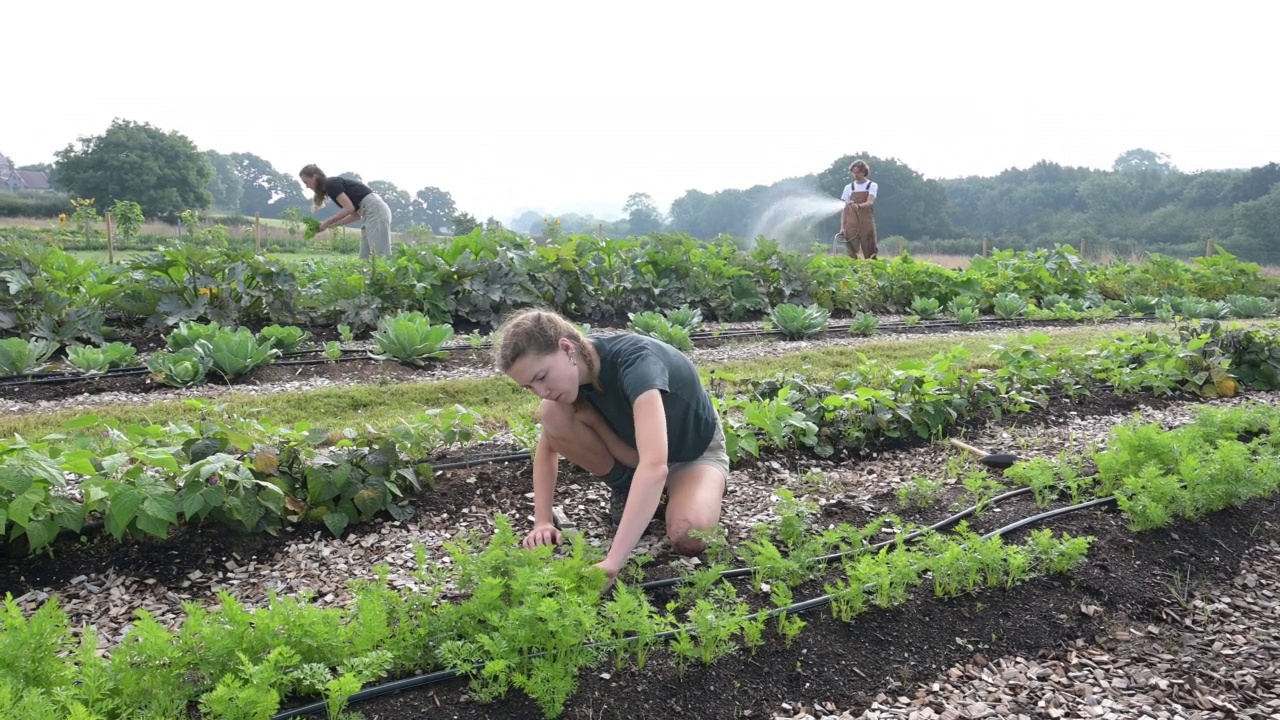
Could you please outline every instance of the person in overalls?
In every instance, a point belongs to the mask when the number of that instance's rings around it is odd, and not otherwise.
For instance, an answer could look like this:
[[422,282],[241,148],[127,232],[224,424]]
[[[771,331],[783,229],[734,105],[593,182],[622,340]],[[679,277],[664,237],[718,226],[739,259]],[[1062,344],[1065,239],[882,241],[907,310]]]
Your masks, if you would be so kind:
[[845,186],[841,198],[845,203],[841,217],[841,229],[837,237],[844,239],[849,257],[858,258],[859,249],[865,259],[875,259],[877,255],[877,239],[873,208],[874,202],[878,192],[878,184],[868,179],[869,167],[865,161],[857,160],[851,164],[850,171],[853,176],[853,182]]

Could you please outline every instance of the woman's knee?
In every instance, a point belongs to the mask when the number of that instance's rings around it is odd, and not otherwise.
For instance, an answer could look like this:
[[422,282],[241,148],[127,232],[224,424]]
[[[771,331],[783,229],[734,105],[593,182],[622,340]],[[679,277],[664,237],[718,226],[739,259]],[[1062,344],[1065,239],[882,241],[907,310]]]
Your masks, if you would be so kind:
[[573,407],[548,400],[543,400],[540,405],[539,412],[539,418],[543,428],[543,432],[550,435],[563,437],[574,435],[576,427],[579,423]]
[[671,544],[673,552],[684,555],[695,555],[704,551],[706,547],[705,540],[695,536],[710,532],[719,524],[720,518],[719,508],[706,508],[699,512],[678,511],[672,513],[669,506],[666,520],[667,530],[667,537]]
[[706,544],[704,540],[693,536],[694,531],[709,531],[714,524],[704,527],[700,527],[686,520],[680,519],[668,523],[667,530],[667,537],[675,554],[690,556],[697,555],[705,550]]

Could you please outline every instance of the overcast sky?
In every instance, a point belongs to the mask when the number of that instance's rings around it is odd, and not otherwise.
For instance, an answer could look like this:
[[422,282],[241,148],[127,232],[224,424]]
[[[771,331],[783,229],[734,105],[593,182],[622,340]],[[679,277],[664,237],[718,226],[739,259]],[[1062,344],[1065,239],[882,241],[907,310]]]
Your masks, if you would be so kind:
[[1044,160],[1106,169],[1121,152],[1138,146],[1167,154],[1181,170],[1249,167],[1280,160],[1274,103],[1276,2],[1091,2],[751,2],[698,0],[638,2],[290,2],[223,0],[219,3],[14,1],[5,6],[5,108],[0,114],[0,150],[20,164],[46,161],[78,136],[100,134],[116,116],[184,133],[202,149],[256,153],[290,175],[312,161],[330,173],[354,171],[413,191],[430,184],[451,192],[461,211],[505,219],[518,210],[619,212],[630,192],[648,192],[664,211],[685,191],[742,188],[823,170],[843,154],[864,151],[902,161],[929,178],[987,175]]

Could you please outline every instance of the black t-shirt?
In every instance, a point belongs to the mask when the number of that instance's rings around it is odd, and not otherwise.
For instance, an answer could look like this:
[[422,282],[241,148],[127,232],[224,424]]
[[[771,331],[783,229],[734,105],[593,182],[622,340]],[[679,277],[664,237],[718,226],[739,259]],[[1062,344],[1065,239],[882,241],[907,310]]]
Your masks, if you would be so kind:
[[686,462],[698,458],[708,447],[714,434],[716,418],[713,406],[694,365],[685,355],[671,346],[650,337],[628,333],[590,338],[600,358],[599,379],[603,394],[588,384],[580,387],[580,394],[600,412],[610,427],[632,447],[636,447],[633,402],[644,392],[656,388],[661,390],[667,424],[668,462]]
[[330,177],[326,179],[325,188],[326,194],[334,203],[338,205],[338,196],[345,192],[352,203],[354,208],[359,209],[364,198],[373,193],[367,185],[360,182],[340,177]]

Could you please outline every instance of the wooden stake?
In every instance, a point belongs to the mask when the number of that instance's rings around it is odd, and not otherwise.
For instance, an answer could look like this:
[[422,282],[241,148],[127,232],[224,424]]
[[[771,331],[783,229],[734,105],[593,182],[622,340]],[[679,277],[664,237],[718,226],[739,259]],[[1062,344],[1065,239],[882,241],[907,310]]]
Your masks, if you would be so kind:
[[553,516],[556,527],[562,531],[577,530],[574,524],[560,506],[553,506]]
[[108,258],[108,264],[114,264],[114,234],[112,214],[109,210],[104,213],[106,228],[106,239]]
[[1086,241],[1083,237],[1080,242],[1080,254],[1081,258],[1084,258],[1086,251]]
[[261,230],[260,213],[255,211],[254,229],[255,233],[255,247],[257,252],[261,254],[262,248],[262,239]]
[[1210,258],[1214,252],[1214,242],[1212,238],[1210,238],[1206,241],[1206,245],[1205,256]]
[[967,444],[955,438],[949,438],[949,443],[955,447],[966,451],[980,458],[990,454],[983,450]]
[[985,258],[989,256],[989,239],[984,236],[982,246],[982,257]]

